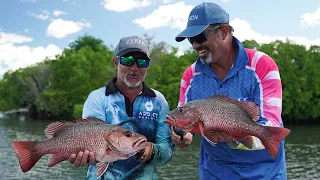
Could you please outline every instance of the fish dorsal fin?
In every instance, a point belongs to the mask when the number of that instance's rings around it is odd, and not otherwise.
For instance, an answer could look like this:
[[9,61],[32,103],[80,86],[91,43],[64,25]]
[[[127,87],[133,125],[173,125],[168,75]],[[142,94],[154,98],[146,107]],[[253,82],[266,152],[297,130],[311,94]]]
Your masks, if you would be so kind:
[[259,118],[259,112],[260,114],[259,107],[253,102],[241,101],[235,100],[224,95],[216,95],[208,97],[208,99],[213,99],[225,101],[231,102],[236,104],[243,108],[249,115],[252,119],[252,120],[257,121]]
[[102,176],[105,171],[107,170],[109,163],[106,163],[100,162],[96,164],[96,174],[98,178]]
[[47,138],[53,138],[55,133],[57,132],[57,130],[63,127],[68,125],[75,124],[75,122],[71,121],[56,121],[58,122],[54,122],[50,124],[49,124],[45,130],[45,134]]
[[107,123],[103,120],[95,117],[88,117],[81,119],[75,121],[78,123],[83,123],[92,122],[105,123],[103,124]]
[[253,119],[251,120],[257,121],[259,118],[259,111],[260,113],[258,106],[253,102],[237,101],[234,102],[236,103],[242,107],[250,116]]
[[45,134],[47,138],[53,138],[55,133],[57,132],[57,130],[65,126],[70,125],[71,125],[79,123],[95,122],[102,123],[107,123],[102,120],[94,117],[87,117],[82,119],[71,121],[60,121],[54,122],[48,125],[46,129],[45,130]]

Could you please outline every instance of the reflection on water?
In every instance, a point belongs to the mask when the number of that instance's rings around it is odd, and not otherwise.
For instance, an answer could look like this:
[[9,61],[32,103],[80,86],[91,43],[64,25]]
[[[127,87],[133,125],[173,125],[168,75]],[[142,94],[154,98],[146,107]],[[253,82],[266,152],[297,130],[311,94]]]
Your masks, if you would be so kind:
[[[36,141],[45,139],[44,130],[50,122],[48,121],[34,121],[27,120],[23,121],[19,120],[0,120],[0,179],[9,180],[18,180],[45,179],[49,180],[58,179],[84,179],[86,171],[86,168],[80,168],[76,169],[67,162],[60,163],[51,168],[47,167],[48,161],[48,155],[42,157],[36,165],[27,173],[23,173],[19,165],[17,157],[11,145],[12,141]],[[291,132],[287,138],[285,143],[287,161],[288,179],[320,179],[320,132],[320,126],[293,126],[287,128],[291,129]],[[200,139],[197,135],[192,145],[182,150],[178,148],[175,152],[174,156],[170,162],[164,165],[158,166],[159,178],[161,180],[173,179],[171,180],[180,179],[197,180],[197,174],[199,151],[199,143]]]

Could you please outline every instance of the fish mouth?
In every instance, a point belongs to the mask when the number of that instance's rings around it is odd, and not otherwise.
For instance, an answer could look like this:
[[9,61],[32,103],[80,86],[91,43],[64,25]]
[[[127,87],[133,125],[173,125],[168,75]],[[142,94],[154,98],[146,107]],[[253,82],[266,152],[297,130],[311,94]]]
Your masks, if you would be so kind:
[[181,121],[178,122],[173,116],[167,115],[167,119],[163,121],[166,123],[172,126],[180,128],[185,131],[192,131],[193,128],[195,124],[194,123],[190,123]]
[[187,126],[187,123],[180,121],[179,122],[176,120],[177,119],[169,115],[167,115],[167,119],[163,121],[166,123],[172,126],[178,127],[183,128],[181,127]]
[[169,115],[167,115],[167,118],[163,121],[166,123],[170,125],[175,126],[176,124],[176,119],[173,117]]
[[146,145],[147,139],[145,137],[141,137],[134,143],[133,143],[132,147],[135,149],[140,148],[144,148]]

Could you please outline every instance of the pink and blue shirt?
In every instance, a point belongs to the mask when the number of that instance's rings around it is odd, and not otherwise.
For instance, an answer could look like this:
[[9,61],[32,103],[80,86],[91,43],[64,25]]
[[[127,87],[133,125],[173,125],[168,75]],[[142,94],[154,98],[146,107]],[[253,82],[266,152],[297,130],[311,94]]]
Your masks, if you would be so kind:
[[[274,60],[264,53],[257,50],[244,48],[242,44],[235,38],[233,38],[233,45],[238,47],[237,55],[234,64],[230,69],[226,77],[222,80],[213,72],[209,64],[204,63],[199,59],[185,70],[182,77],[180,91],[179,106],[189,101],[201,99],[218,94],[222,94],[241,101],[252,101],[260,107],[260,118],[257,122],[263,125],[281,127],[283,126],[281,117],[282,103],[282,88],[280,76],[278,68]],[[199,178],[203,180],[224,179],[286,179],[286,167],[284,145],[284,141],[281,142],[276,159],[273,159],[267,152],[259,139],[255,138],[254,148],[250,149],[244,148],[240,145],[235,147],[227,143],[220,142],[215,146],[210,145],[206,140],[202,139],[200,147]]]

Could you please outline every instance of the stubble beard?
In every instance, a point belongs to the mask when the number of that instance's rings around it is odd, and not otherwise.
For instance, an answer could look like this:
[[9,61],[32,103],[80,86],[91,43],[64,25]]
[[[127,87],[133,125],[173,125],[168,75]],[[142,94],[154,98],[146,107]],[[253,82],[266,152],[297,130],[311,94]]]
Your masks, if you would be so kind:
[[140,80],[134,83],[130,82],[127,78],[127,75],[132,74],[134,74],[129,72],[127,73],[126,74],[126,75],[124,79],[124,83],[128,86],[127,87],[131,88],[135,88],[139,87],[142,82],[142,80]]
[[127,86],[127,87],[132,88],[137,88],[142,82],[141,81],[135,82],[137,83],[132,83],[127,80],[127,78],[124,78],[124,81]]
[[212,55],[210,52],[208,56],[204,58],[200,57],[201,62],[205,64],[211,64],[212,60]]

